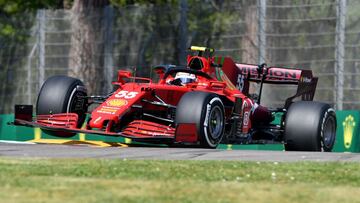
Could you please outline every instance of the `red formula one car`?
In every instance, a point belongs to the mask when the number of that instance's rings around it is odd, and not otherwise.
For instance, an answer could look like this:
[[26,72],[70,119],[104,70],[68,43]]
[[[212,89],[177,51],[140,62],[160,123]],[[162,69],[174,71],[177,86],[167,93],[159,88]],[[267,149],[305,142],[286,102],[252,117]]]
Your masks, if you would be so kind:
[[[313,76],[310,70],[291,69],[274,67],[268,67],[264,64],[260,65],[239,64],[234,62],[229,57],[212,57],[214,49],[192,46],[192,53],[187,58],[187,67],[182,67],[171,65],[160,65],[153,68],[160,78],[155,84],[151,79],[132,76],[131,72],[122,70],[118,71],[117,81],[112,83],[118,88],[106,96],[88,96],[86,89],[80,80],[65,76],[53,76],[44,83],[40,91],[36,106],[36,117],[32,117],[32,107],[21,105],[16,106],[15,119],[15,125],[35,126],[54,135],[63,136],[70,136],[77,132],[97,134],[108,136],[120,136],[140,142],[169,144],[170,146],[179,145],[187,145],[214,148],[220,143],[239,144],[264,143],[284,143],[286,150],[319,151],[331,151],[334,144],[336,132],[336,118],[334,110],[327,104],[312,101],[315,93],[317,78]],[[287,99],[282,108],[268,108],[260,105],[262,87],[264,83],[297,85],[297,91],[295,95]],[[256,100],[249,96],[249,82],[255,82],[260,84],[259,93]],[[281,121],[277,124],[273,124],[274,114],[282,114]],[[88,113],[88,107],[93,104],[99,105]]]

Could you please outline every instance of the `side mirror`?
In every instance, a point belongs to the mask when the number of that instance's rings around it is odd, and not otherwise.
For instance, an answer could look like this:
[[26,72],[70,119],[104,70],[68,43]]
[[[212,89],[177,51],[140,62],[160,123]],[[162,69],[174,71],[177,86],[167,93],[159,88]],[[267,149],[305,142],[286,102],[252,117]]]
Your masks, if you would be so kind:
[[125,83],[124,78],[128,78],[132,77],[132,73],[129,71],[119,70],[118,73],[117,82],[121,83],[119,84],[123,84]]
[[172,68],[176,68],[176,65],[167,64],[165,65],[158,65],[153,67],[152,69],[158,74],[160,79],[161,79],[160,82],[160,84],[164,84],[166,82],[162,79],[167,71]]
[[153,67],[153,69],[158,75],[162,75],[167,71],[167,67],[163,65],[160,65]]

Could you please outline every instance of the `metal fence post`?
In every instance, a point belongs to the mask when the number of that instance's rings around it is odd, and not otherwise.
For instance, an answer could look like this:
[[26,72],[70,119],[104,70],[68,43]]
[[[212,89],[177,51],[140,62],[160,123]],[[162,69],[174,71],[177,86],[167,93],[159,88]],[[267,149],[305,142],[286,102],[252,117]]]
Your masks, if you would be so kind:
[[27,94],[28,98],[27,99],[27,103],[30,104],[32,103],[32,83],[33,79],[32,68],[32,59],[35,53],[35,52],[37,48],[39,53],[38,58],[39,61],[38,66],[38,83],[39,87],[37,88],[41,88],[40,87],[44,81],[44,76],[45,72],[44,68],[45,64],[45,21],[46,23],[45,14],[45,10],[41,9],[39,9],[38,11],[37,9],[36,20],[36,28],[35,35],[36,41],[27,57]]
[[38,81],[38,88],[40,88],[44,81],[45,75],[45,46],[46,38],[45,34],[46,22],[46,10],[42,9],[41,9],[37,11],[37,19],[38,25],[37,42],[39,54],[38,56],[39,58],[39,62],[38,66],[39,70]]
[[178,50],[178,63],[181,65],[185,65],[186,61],[186,57],[187,41],[187,15],[188,9],[187,0],[182,0],[179,2],[180,6],[180,14],[179,31]]
[[266,62],[266,25],[265,21],[266,17],[266,0],[258,0],[257,5],[258,3],[257,9],[258,7],[258,63],[261,64]]
[[335,93],[336,109],[338,110],[342,110],[343,108],[343,95],[344,77],[344,73],[345,41],[345,21],[347,9],[346,7],[347,1],[345,0],[337,0],[336,3],[337,3],[337,7],[336,11],[337,15],[336,26],[335,47]]
[[36,50],[37,44],[34,44],[32,50],[31,49],[30,53],[27,58],[27,104],[32,104],[32,93],[31,88],[32,90],[32,69],[32,58]]
[[113,26],[114,14],[114,10],[112,6],[106,6],[104,9],[105,16],[104,20],[105,26],[105,30],[104,51],[104,73],[105,81],[103,89],[104,92],[109,92],[112,90],[112,86],[111,81],[112,83],[114,73],[113,60],[113,54],[112,56],[113,50]]

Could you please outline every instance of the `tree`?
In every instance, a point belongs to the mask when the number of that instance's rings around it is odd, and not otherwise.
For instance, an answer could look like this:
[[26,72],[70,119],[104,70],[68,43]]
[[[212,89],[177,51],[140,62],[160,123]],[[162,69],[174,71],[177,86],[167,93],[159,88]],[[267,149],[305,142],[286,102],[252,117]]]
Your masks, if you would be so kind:
[[69,75],[83,80],[90,93],[97,94],[101,92],[101,85],[94,85],[103,79],[104,75],[102,70],[103,64],[103,60],[100,54],[103,50],[103,44],[99,42],[102,40],[103,32],[101,19],[104,13],[104,7],[110,4],[108,0],[75,0],[72,7],[72,19],[71,23],[72,32],[70,53],[69,68],[68,74]]

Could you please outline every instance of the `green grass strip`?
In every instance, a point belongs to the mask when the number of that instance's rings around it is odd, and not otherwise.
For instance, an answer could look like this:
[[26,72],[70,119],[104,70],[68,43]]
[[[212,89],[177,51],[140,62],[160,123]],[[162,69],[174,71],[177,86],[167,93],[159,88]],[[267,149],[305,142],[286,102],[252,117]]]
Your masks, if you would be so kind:
[[307,162],[289,163],[267,162],[212,161],[169,161],[135,160],[75,159],[20,159],[0,158],[0,198],[2,202],[308,202],[359,202],[360,186],[360,163],[334,162],[327,163]]

